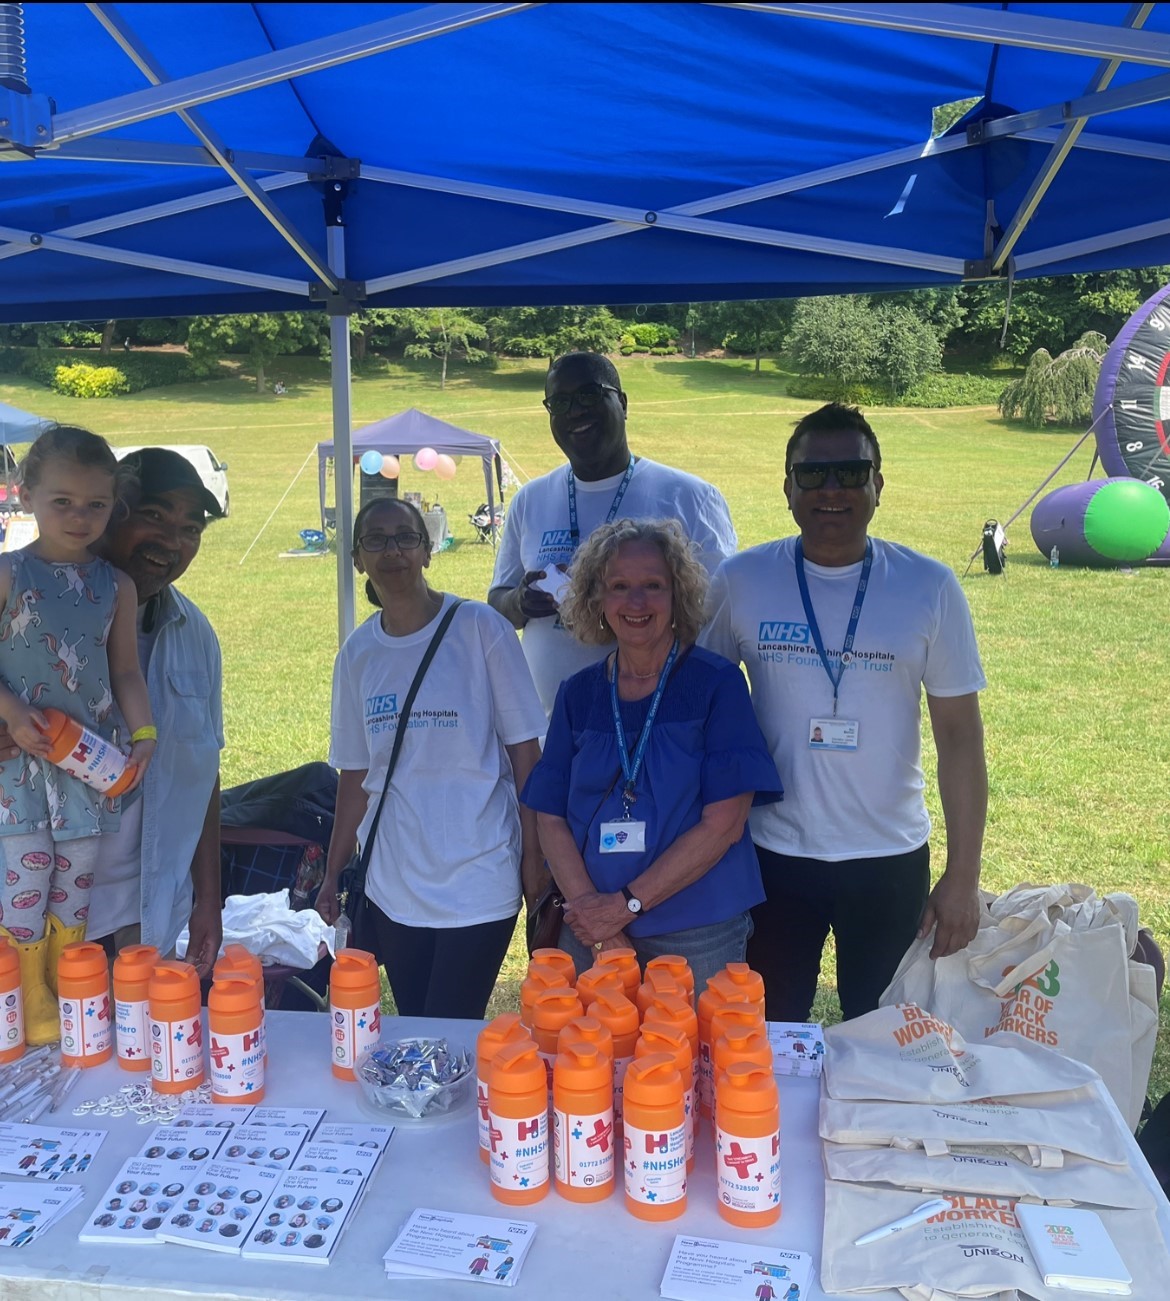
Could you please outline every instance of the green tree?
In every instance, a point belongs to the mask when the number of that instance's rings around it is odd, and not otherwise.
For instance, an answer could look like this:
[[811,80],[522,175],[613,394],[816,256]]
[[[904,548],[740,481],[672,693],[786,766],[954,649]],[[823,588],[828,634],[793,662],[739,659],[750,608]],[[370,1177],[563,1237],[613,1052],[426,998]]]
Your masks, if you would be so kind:
[[764,351],[777,351],[783,347],[785,334],[793,318],[793,303],[788,300],[744,300],[718,304],[717,319],[724,347],[732,351],[753,354],[755,361],[754,373],[759,374],[761,356]]
[[440,387],[445,388],[449,362],[452,357],[459,357],[471,363],[486,361],[489,354],[474,343],[485,338],[487,333],[486,326],[461,309],[449,308],[414,308],[407,309],[404,323],[414,336],[414,341],[405,345],[404,356],[416,359],[439,359],[441,363]]
[[879,361],[883,332],[878,314],[864,297],[852,296],[804,298],[796,306],[787,345],[801,372],[827,378],[843,396],[857,386],[874,380],[880,374]]
[[255,371],[257,393],[265,392],[265,370],[276,357],[290,355],[320,343],[327,322],[322,315],[303,312],[253,313],[226,316],[202,316],[191,319],[188,332],[188,351],[196,360],[212,360],[230,353],[245,354]]
[[1087,425],[1091,419],[1094,394],[1102,362],[1108,346],[1104,336],[1090,331],[1055,358],[1044,348],[1038,349],[1030,359],[1024,376],[1007,386],[999,401],[999,408],[1005,419],[1019,419],[1037,429],[1051,423],[1063,425]]
[[921,379],[941,369],[942,343],[936,328],[917,311],[910,307],[888,302],[873,310],[876,318],[878,349],[875,364],[896,400]]

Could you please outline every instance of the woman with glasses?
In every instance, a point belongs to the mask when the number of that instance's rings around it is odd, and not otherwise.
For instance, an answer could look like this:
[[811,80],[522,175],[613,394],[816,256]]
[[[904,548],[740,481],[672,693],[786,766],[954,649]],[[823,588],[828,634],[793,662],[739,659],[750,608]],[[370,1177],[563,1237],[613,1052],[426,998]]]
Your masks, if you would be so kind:
[[[543,870],[533,815],[518,808],[517,793],[537,760],[544,717],[514,631],[502,617],[481,602],[460,603],[419,685],[376,831],[365,885],[375,956],[384,965],[399,1015],[481,1019],[514,930],[522,895],[533,903]],[[384,786],[400,714],[424,655],[455,598],[427,584],[431,547],[422,514],[413,504],[393,499],[367,503],[354,521],[353,560],[376,612],[348,638],[335,659],[330,761],[340,772],[334,829],[317,906],[327,922],[337,919],[337,882],[357,843],[365,844]]]
[[702,621],[708,577],[676,520],[624,520],[600,526],[577,554],[561,616],[579,639],[607,655],[569,678],[558,691],[542,757],[523,792],[524,802],[536,810],[544,853],[566,903],[560,943],[582,970],[602,948],[632,947],[641,962],[665,954],[681,954],[691,965],[697,989],[728,962],[743,960],[750,928],[749,909],[764,898],[759,868],[745,822],[751,805],[781,799],[781,783],[754,715],[743,675],[727,659],[694,646]]

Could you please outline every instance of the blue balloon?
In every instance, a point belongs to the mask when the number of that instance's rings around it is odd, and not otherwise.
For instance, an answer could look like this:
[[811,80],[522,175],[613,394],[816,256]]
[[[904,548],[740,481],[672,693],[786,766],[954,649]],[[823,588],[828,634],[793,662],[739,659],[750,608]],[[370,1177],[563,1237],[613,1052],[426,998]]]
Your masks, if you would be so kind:
[[360,459],[360,466],[363,472],[370,475],[378,474],[382,468],[383,454],[371,449],[363,453]]

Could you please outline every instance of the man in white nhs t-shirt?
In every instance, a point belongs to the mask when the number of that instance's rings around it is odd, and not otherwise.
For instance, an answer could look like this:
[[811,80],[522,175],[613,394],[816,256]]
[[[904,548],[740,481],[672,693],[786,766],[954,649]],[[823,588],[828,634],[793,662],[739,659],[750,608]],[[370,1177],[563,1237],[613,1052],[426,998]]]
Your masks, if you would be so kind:
[[522,646],[545,712],[550,715],[559,685],[569,676],[604,657],[605,647],[585,647],[562,627],[558,614],[558,594],[546,589],[557,585],[579,546],[599,524],[618,518],[676,518],[699,550],[699,557],[710,573],[737,548],[737,540],[725,500],[713,486],[690,474],[632,455],[626,437],[627,398],[614,365],[601,354],[578,352],[559,357],[548,370],[544,401],[554,439],[569,463],[520,487],[509,510],[487,601],[523,633]]
[[[867,534],[883,488],[880,446],[858,409],[832,403],[799,421],[787,448],[784,490],[800,534],[747,550],[723,564],[711,583],[711,619],[700,642],[747,667],[755,711],[785,786],[785,800],[751,811],[751,824],[768,898],[752,912],[756,928],[746,958],[764,976],[769,1020],[807,1021],[815,993],[823,944],[831,927],[836,938],[838,989],[846,1019],[874,1009],[909,944],[934,928],[933,958],[965,948],[976,932],[979,912],[978,885],[987,800],[987,780],[978,692],[986,685],[967,604],[952,569],[924,555]],[[930,891],[929,832],[921,757],[921,695],[924,687],[937,753],[937,777],[947,836],[946,868]]]

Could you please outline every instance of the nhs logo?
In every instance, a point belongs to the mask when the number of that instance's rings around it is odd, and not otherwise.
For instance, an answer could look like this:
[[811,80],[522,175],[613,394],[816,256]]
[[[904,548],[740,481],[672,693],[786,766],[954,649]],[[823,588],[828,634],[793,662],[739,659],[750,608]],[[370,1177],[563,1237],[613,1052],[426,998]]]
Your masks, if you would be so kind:
[[392,694],[377,695],[367,698],[365,709],[365,715],[368,719],[387,714],[396,714],[398,709],[396,692]]
[[762,621],[759,626],[758,640],[762,643],[792,643],[808,645],[812,642],[808,624],[789,621]]
[[572,546],[572,537],[570,529],[554,529],[543,532],[540,546],[542,550],[549,548],[568,548]]

